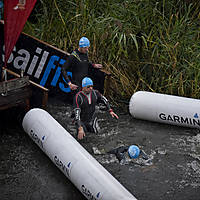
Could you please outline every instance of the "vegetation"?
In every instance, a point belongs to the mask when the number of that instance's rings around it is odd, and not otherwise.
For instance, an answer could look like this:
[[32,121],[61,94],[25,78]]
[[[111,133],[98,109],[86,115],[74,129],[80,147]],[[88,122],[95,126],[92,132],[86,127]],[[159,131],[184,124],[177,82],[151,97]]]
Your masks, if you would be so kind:
[[139,90],[143,90],[190,97],[196,98],[200,98],[200,88],[199,84],[200,80],[200,5],[199,1],[193,0],[156,0],[100,0],[77,0],[73,1],[65,0],[39,0],[33,12],[34,17],[30,18],[25,27],[24,31],[61,49],[69,51],[77,46],[80,37],[85,36],[91,40],[90,59],[96,62],[103,64],[106,69],[112,73],[112,92],[111,97],[116,100],[119,99],[129,99],[133,93]]

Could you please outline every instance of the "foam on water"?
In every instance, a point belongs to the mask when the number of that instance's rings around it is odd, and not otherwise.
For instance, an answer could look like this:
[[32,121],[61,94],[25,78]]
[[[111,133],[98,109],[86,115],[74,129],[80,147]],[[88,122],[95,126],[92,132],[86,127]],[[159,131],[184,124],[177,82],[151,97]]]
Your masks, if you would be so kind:
[[180,189],[190,186],[194,188],[196,188],[200,187],[200,134],[198,134],[194,136],[185,136],[185,135],[177,137],[178,136],[171,136],[171,139],[173,147],[176,149],[176,153],[182,155],[188,156],[187,162],[183,165],[177,165],[177,167],[184,171],[184,175],[182,176],[182,180],[177,180],[177,184],[178,184]]

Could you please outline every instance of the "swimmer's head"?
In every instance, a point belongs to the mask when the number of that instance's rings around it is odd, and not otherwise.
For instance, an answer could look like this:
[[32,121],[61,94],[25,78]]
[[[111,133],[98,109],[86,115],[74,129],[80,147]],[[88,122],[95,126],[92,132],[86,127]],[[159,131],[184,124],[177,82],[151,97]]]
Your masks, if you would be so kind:
[[140,156],[140,151],[139,147],[135,145],[130,145],[132,146],[129,146],[128,150],[128,154],[131,159],[132,159],[135,158],[133,159],[138,158],[139,154]]

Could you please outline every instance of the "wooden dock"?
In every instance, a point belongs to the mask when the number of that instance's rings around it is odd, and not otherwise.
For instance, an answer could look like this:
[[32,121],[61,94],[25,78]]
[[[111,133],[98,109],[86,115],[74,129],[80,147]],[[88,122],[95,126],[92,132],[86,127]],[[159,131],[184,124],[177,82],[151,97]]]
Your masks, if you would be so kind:
[[41,107],[45,109],[47,104],[48,98],[48,92],[49,90],[30,80],[28,76],[21,77],[20,75],[8,69],[2,68],[9,74],[15,77],[17,77],[9,80],[5,80],[1,82],[0,83],[0,111],[8,109],[13,107],[22,106],[26,109],[24,110],[27,111],[31,108],[30,101],[31,98],[33,93],[32,91],[34,87],[40,88],[43,92],[43,94],[41,102]]
[[7,81],[0,82],[0,110],[4,110],[9,108],[14,107],[21,105],[23,105],[27,111],[30,109],[30,98],[32,94],[32,92],[30,88],[30,85],[28,76],[24,76],[26,77],[15,78]]

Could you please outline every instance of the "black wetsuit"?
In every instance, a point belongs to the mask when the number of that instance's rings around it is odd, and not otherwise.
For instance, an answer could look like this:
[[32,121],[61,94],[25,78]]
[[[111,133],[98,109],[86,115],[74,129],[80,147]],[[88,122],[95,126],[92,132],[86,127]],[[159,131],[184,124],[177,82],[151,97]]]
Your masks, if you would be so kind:
[[[71,81],[72,83],[77,85],[80,87],[81,87],[81,83],[83,78],[87,76],[88,76],[90,68],[92,69],[93,67],[91,62],[89,62],[88,55],[88,54],[81,53],[78,49],[77,49],[72,52],[72,53],[67,59],[65,63],[63,65],[62,69],[62,73],[66,81],[67,82]],[[72,78],[69,78],[67,75],[67,71],[73,72],[72,73]]]
[[[124,159],[126,159],[126,155],[129,148],[129,146],[120,146],[120,147],[113,149],[107,152],[110,154],[114,154],[119,161],[120,162]],[[143,159],[148,160],[148,156],[145,154],[143,150],[140,150],[140,157],[141,155]]]
[[95,107],[97,104],[97,103],[102,101],[107,107],[110,112],[111,109],[108,100],[102,95],[101,95],[99,91],[96,90],[92,90],[87,96],[83,91],[79,91],[76,95],[73,100],[73,105],[75,116],[75,120],[77,128],[78,128],[81,126],[83,126],[85,132],[98,132],[99,128],[95,114]]
[[[81,53],[78,49],[75,49],[67,59],[65,63],[63,64],[62,69],[62,74],[66,82],[67,82],[71,81],[72,83],[77,85],[79,86],[79,90],[78,90],[73,93],[77,93],[81,88],[82,79],[86,77],[90,77],[93,80],[94,84],[94,89],[96,89],[100,91],[103,95],[103,87],[105,78],[105,74],[98,69],[94,68],[92,63],[89,61],[88,54]],[[72,72],[72,78],[67,75],[67,72],[70,72],[68,71]]]

